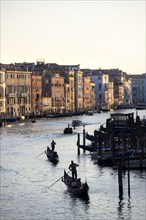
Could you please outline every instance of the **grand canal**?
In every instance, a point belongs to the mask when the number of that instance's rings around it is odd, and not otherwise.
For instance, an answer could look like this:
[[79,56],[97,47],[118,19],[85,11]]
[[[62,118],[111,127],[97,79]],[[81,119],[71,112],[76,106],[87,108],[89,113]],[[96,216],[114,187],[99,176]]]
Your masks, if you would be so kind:
[[[94,116],[81,116],[53,119],[40,119],[34,124],[29,121],[23,121],[11,124],[0,128],[1,162],[1,220],[61,220],[65,219],[72,220],[80,220],[84,219],[89,220],[106,220],[110,219],[115,220],[142,220],[146,219],[146,175],[145,171],[130,171],[131,195],[129,199],[128,194],[128,186],[127,173],[124,174],[123,179],[124,190],[123,198],[119,200],[117,170],[107,167],[101,168],[91,160],[90,153],[86,152],[84,155],[81,150],[81,155],[77,156],[77,133],[83,133],[83,127],[79,127],[75,129],[73,134],[68,135],[64,135],[63,131],[73,119],[78,119],[85,123],[85,128],[89,134],[93,134],[94,130],[99,128],[101,124],[104,124],[111,113],[94,114]],[[89,197],[85,199],[76,198],[69,193],[61,180],[57,181],[63,174],[65,168],[68,172],[68,167],[72,159],[79,164],[78,171],[78,175],[83,180],[87,179],[89,187]],[[46,150],[46,146],[49,145],[53,138],[56,143],[56,149],[59,155],[60,162],[55,166],[48,161],[44,153],[38,157],[37,156]],[[143,114],[146,118],[146,111],[137,111],[142,120]],[[132,109],[125,112],[133,112],[136,116],[136,111]],[[56,181],[53,187],[48,187]]]

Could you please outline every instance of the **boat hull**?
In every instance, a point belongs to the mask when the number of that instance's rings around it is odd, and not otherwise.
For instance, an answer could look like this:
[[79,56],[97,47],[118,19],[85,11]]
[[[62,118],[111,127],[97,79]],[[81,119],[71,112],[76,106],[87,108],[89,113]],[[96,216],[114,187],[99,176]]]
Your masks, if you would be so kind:
[[49,161],[54,162],[59,162],[59,157],[56,151],[52,151],[50,150],[49,152],[45,151],[47,157]]
[[79,145],[79,149],[80,148],[84,150],[86,150],[90,152],[96,152],[97,151],[97,147],[93,146],[83,145]]
[[73,133],[73,129],[71,128],[65,128],[64,130],[64,134],[72,134]]
[[80,179],[74,180],[65,172],[67,171],[64,171],[64,178],[63,176],[62,180],[66,186],[68,191],[73,194],[77,196],[84,196],[88,194],[89,187],[87,183],[88,182],[82,183],[81,183]]

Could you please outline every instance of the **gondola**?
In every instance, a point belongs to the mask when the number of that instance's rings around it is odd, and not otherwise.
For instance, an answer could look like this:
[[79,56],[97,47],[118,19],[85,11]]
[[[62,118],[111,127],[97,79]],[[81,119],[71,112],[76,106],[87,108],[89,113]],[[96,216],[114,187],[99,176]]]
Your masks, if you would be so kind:
[[67,174],[65,170],[64,171],[64,176],[62,178],[62,183],[63,181],[66,186],[68,190],[68,191],[77,196],[84,196],[88,194],[89,187],[87,183],[87,180],[85,183],[81,183],[81,179],[80,178],[76,180],[73,180],[73,178]]
[[96,146],[88,145],[83,145],[79,144],[78,147],[84,150],[86,150],[92,152],[96,152],[97,151],[97,147]]
[[72,127],[75,127],[73,128],[80,126],[84,125],[83,124],[82,121],[78,120],[72,120]]
[[59,161],[59,157],[57,152],[56,151],[52,151],[48,146],[47,149],[45,152],[47,157],[49,161],[56,163]]
[[34,123],[36,123],[36,120],[33,118],[31,122]]
[[72,127],[68,127],[64,129],[64,134],[72,134],[73,132],[73,131]]

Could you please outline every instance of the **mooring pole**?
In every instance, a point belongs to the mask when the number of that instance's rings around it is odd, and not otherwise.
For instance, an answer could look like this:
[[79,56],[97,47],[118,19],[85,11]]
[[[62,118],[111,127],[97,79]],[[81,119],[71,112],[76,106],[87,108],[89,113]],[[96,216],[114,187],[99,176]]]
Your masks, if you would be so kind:
[[[85,125],[83,125],[83,146],[85,146]],[[83,153],[85,153],[85,149],[83,149]]]
[[119,191],[119,197],[121,198],[123,195],[123,187],[122,174],[122,162],[123,161],[119,160],[118,165],[118,177]]
[[78,133],[77,148],[78,150],[77,154],[78,153],[79,156],[80,154],[80,134]]

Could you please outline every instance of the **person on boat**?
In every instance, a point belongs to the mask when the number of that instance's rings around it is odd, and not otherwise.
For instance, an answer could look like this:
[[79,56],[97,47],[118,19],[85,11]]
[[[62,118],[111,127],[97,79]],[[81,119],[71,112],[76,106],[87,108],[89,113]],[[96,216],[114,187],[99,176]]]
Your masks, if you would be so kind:
[[51,152],[50,151],[50,149],[48,145],[47,147],[47,153]]
[[55,149],[56,142],[55,144],[54,140],[52,140],[51,145],[52,151],[56,150]]
[[76,167],[78,166],[80,166],[72,161],[74,160],[72,160],[70,165],[69,166],[69,170],[72,171],[72,178],[76,180],[77,178],[77,171]]

